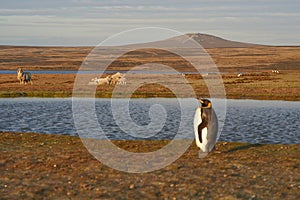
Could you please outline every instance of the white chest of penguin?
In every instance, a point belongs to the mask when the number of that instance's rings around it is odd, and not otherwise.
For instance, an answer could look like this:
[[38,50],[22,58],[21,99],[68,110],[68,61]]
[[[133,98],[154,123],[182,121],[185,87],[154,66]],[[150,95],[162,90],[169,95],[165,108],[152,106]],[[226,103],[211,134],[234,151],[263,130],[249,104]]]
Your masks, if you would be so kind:
[[215,112],[213,108],[212,109],[212,104],[210,100],[206,99],[198,99],[201,104],[196,110],[194,118],[194,130],[196,142],[196,145],[200,148],[202,152],[207,154],[208,153],[214,148],[217,138],[218,128],[218,120]]

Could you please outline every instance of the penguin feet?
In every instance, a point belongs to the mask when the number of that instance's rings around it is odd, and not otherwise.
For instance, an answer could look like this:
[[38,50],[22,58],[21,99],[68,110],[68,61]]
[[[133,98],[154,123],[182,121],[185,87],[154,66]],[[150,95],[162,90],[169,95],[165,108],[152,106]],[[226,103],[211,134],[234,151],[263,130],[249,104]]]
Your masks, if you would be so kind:
[[201,159],[202,159],[208,155],[209,154],[200,150],[199,151],[198,157]]

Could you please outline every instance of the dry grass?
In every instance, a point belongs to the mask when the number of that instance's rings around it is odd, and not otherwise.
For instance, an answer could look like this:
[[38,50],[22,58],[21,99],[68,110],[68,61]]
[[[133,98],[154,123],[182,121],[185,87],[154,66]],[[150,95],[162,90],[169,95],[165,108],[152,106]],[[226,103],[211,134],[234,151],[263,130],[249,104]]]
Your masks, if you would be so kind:
[[[223,79],[228,98],[274,99],[289,100],[300,100],[300,85],[299,81],[300,73],[300,47],[267,47],[234,48],[219,48],[207,49],[207,51],[212,57],[221,72],[225,72]],[[16,70],[20,65],[26,69],[37,70],[49,69],[52,70],[77,70],[86,56],[92,49],[92,47],[11,47],[0,46],[0,69],[5,69]],[[33,74],[34,85],[19,85],[15,75],[0,75],[0,97],[33,96],[58,97],[67,97],[72,95],[73,85],[75,79],[75,75],[51,75]],[[183,59],[163,50],[141,49],[125,54],[113,62],[108,68],[112,70],[129,70],[131,67],[147,63],[158,63],[168,65],[179,71],[196,71]],[[150,84],[137,90],[133,97],[172,97],[175,95],[166,88]],[[187,75],[186,77],[189,82],[198,96],[205,97],[209,97],[207,86],[200,75]],[[110,97],[114,87],[105,85],[97,87],[96,97]],[[102,51],[97,63],[101,66],[101,60],[106,60],[111,52]],[[167,82],[173,78],[166,75],[162,78]],[[280,70],[279,74],[270,73],[272,69]],[[244,76],[238,77],[235,75],[240,72],[244,72]],[[193,56],[195,52],[191,51],[190,56],[195,59]],[[184,89],[184,84],[176,86]],[[214,79],[213,75],[205,78]]]
[[0,46],[0,70],[15,70],[19,67],[22,67],[26,69],[43,70],[49,70],[53,69],[62,70],[71,70],[78,69],[82,62],[84,58],[89,53],[92,48],[90,47],[26,47],[4,46]]
[[[222,71],[233,71],[235,72],[240,70],[245,71],[267,70],[272,69],[276,66],[278,70],[299,70],[300,56],[300,47],[273,47],[263,46],[261,47],[237,48],[216,48],[206,49],[206,50],[220,69]],[[66,70],[77,70],[83,61],[93,48],[94,47],[26,47],[0,46],[0,69],[6,69],[15,70],[20,66],[24,67],[27,69],[43,70],[47,69]],[[113,69],[126,70],[133,65],[152,62],[159,62],[183,69],[181,70],[189,71],[185,66],[184,62],[181,58],[173,56],[174,54],[159,50],[138,50],[128,53],[122,57],[111,66]],[[107,59],[113,51],[103,52],[100,55],[100,59]],[[195,52],[191,52],[190,54],[191,58]]]
[[281,70],[299,70],[300,60],[300,47],[255,47],[251,48],[227,48],[207,49],[208,52],[212,57],[217,66],[222,70],[235,72],[240,71],[251,71],[270,70],[274,69]]
[[[1,132],[0,137],[0,149],[1,153],[0,166],[0,190],[2,199],[96,199],[178,199],[299,199],[300,180],[299,145],[255,145],[243,143],[233,143],[219,142],[216,147],[219,152],[213,152],[203,159],[198,159],[198,149],[194,143],[182,157],[167,167],[150,173],[135,174],[125,173],[109,168],[90,155],[78,137],[41,134],[21,133],[9,133]],[[165,145],[168,141],[114,141],[115,144],[126,150],[136,152],[148,152],[160,148]]]
[[[227,74],[222,76],[222,77],[226,91],[227,98],[234,98],[243,99],[247,98],[252,99],[266,99],[289,100],[300,100],[300,71],[284,71],[279,74],[275,74],[270,72],[266,73],[247,73],[238,78],[236,74]],[[32,76],[34,85],[20,85],[15,75],[0,75],[0,96],[5,97],[28,97],[32,96],[47,97],[68,97],[72,96],[73,86],[76,75],[53,75],[35,74]],[[133,97],[174,97],[173,93],[167,88],[154,84],[148,84],[135,91]],[[186,78],[198,97],[209,97],[208,89],[205,82],[200,75],[186,75]],[[96,97],[110,97],[113,90],[114,90],[114,86],[103,85],[96,87]],[[165,79],[167,84],[172,85],[172,84],[179,88],[184,88],[184,85],[179,85],[175,83],[171,83],[172,75],[166,75],[166,78],[162,75],[161,79]],[[130,86],[130,80],[127,81],[127,86],[122,86],[124,89]],[[185,91],[182,89],[183,96],[188,97]],[[215,78],[212,74],[211,79]],[[82,88],[86,88],[85,84]]]

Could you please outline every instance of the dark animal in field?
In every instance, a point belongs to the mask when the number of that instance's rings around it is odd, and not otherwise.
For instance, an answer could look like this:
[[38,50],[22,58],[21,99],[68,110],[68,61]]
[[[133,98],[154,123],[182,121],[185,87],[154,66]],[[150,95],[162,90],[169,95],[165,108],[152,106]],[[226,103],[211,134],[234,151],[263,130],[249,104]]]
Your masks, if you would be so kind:
[[24,72],[22,68],[20,68],[22,67],[18,68],[17,73],[17,78],[20,82],[20,84],[25,84],[23,83],[27,84],[28,83],[33,84],[31,77],[31,73],[29,72]]

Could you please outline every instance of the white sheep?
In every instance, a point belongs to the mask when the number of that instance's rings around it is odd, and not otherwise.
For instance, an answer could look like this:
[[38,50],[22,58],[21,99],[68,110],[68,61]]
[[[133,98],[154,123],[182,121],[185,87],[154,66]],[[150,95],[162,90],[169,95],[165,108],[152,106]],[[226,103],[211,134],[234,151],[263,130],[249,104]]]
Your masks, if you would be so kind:
[[96,85],[109,84],[110,80],[110,76],[108,76],[104,78],[96,78],[98,77],[91,79],[91,81],[87,84],[90,85]]
[[122,77],[117,81],[117,85],[126,85],[126,78],[124,76]]
[[110,82],[110,76],[106,76],[108,77],[98,79],[97,83],[98,85],[109,84]]
[[118,81],[126,76],[124,75],[119,72],[117,72],[117,73],[110,76],[110,79],[109,84],[112,85],[118,84]]

